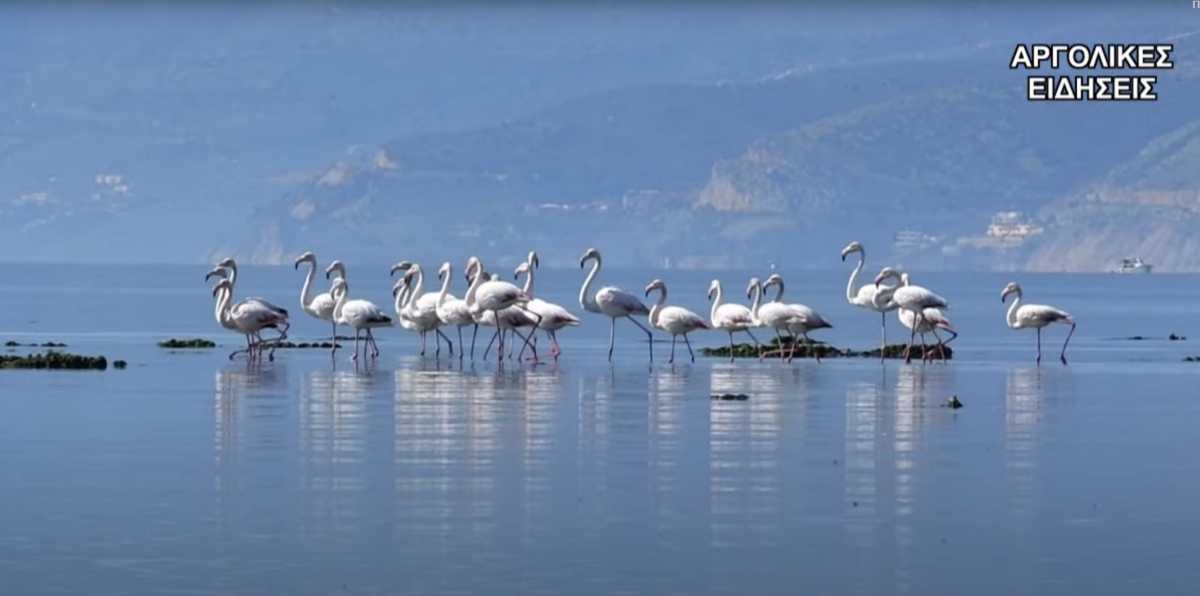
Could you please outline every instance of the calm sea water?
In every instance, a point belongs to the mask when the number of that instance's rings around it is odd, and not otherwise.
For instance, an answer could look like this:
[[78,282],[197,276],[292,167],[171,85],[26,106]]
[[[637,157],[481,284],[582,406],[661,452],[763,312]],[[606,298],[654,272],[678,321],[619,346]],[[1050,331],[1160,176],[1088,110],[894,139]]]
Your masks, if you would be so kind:
[[[584,327],[562,333],[564,356],[558,366],[457,365],[417,356],[415,338],[398,330],[382,332],[379,365],[365,370],[318,350],[280,351],[276,362],[255,370],[224,357],[241,340],[216,327],[203,267],[99,267],[0,265],[0,340],[68,342],[70,351],[127,359],[129,370],[98,372],[0,371],[0,528],[0,580],[5,594],[265,594],[555,594],[898,593],[1069,594],[1190,593],[1200,579],[1190,552],[1200,528],[1200,464],[1194,454],[1200,419],[1200,365],[1181,361],[1200,352],[1200,276],[928,274],[913,277],[949,298],[960,335],[953,363],[929,365],[857,360],[665,364],[668,343],[657,344],[655,366],[646,364],[646,342],[628,322],[618,325],[617,362],[605,362],[608,320],[587,315]],[[1032,367],[1033,335],[1006,329],[998,292],[1011,278],[1023,282],[1028,300],[1066,307],[1080,320],[1067,366]],[[836,326],[818,337],[842,347],[871,347],[878,342],[878,317],[844,304],[846,272],[788,272],[788,297],[820,309]],[[297,309],[301,274],[287,268],[244,268],[237,294],[260,295],[294,310],[293,337],[317,338],[327,330]],[[706,313],[707,273],[613,271],[600,279],[637,291],[654,276],[668,280],[672,302]],[[577,311],[578,270],[546,270],[538,278],[539,294]],[[354,294],[388,304],[386,267],[350,267]],[[222,349],[171,353],[153,345],[158,339],[187,336],[217,338]],[[748,272],[726,272],[726,294],[740,297]],[[710,393],[748,393],[745,402],[712,401]],[[1064,329],[1047,335],[1047,352],[1056,354]],[[720,345],[724,335],[697,336],[696,345]],[[956,411],[939,406],[953,394],[967,405]],[[1192,341],[1165,341],[1171,332],[1196,336]]]

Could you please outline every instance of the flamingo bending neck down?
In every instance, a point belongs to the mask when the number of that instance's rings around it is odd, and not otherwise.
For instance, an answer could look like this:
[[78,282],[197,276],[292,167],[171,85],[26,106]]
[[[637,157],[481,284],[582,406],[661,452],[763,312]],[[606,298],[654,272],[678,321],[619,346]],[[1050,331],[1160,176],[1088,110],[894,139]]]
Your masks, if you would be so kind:
[[[750,330],[756,325],[753,315],[753,308],[757,306],[759,298],[755,296],[752,307],[748,308],[740,304],[723,302],[723,291],[721,283],[718,279],[713,279],[708,290],[708,298],[713,301],[710,313],[710,321],[712,328],[724,330],[728,332],[730,348],[730,362],[734,362],[734,332],[743,331],[750,337],[761,353],[762,347],[760,343]],[[752,290],[748,288],[748,293]]]
[[594,248],[589,248],[580,259],[580,269],[584,268],[589,260],[593,261],[592,269],[586,277],[580,290],[579,301],[582,308],[589,312],[601,314],[610,318],[610,343],[607,357],[611,363],[615,341],[615,323],[618,318],[626,318],[645,332],[648,340],[650,362],[653,362],[653,336],[649,329],[636,320],[633,315],[648,315],[650,311],[637,297],[614,286],[606,286],[591,294],[591,287],[602,266],[602,259],[599,251]]
[[667,298],[667,287],[661,279],[655,279],[645,287],[645,294],[648,298],[650,293],[656,290],[660,292],[658,301],[651,307],[648,316],[648,320],[651,326],[667,332],[672,338],[672,344],[671,355],[667,363],[674,363],[676,341],[678,336],[682,335],[689,352],[691,362],[695,362],[694,354],[688,338],[688,333],[698,330],[710,328],[703,317],[687,309],[676,306],[664,306]]
[[333,317],[333,310],[336,305],[332,294],[328,292],[313,295],[312,287],[318,265],[314,252],[308,251],[298,257],[294,263],[294,268],[298,270],[302,263],[306,263],[310,265],[301,290],[300,303],[303,311],[317,319],[330,322],[332,326],[331,342],[332,346],[331,353],[335,352],[337,348],[337,324]]
[[1072,316],[1065,311],[1048,305],[1030,304],[1022,304],[1023,292],[1019,284],[1013,282],[1006,285],[1001,294],[1002,303],[1006,301],[1009,295],[1016,295],[1015,299],[1007,311],[1006,322],[1009,328],[1014,329],[1033,328],[1037,330],[1037,354],[1035,362],[1040,365],[1042,353],[1041,348],[1041,332],[1042,328],[1055,323],[1071,326],[1063,345],[1059,358],[1063,365],[1068,365],[1065,355],[1067,347],[1076,327],[1076,323]]
[[[911,362],[911,351],[915,343],[917,330],[925,326],[924,313],[927,308],[948,309],[949,305],[945,299],[928,289],[917,285],[911,284],[907,273],[903,273],[891,267],[884,267],[876,277],[874,281],[876,285],[882,286],[882,282],[888,279],[897,279],[900,285],[891,293],[891,300],[901,309],[909,311],[913,318],[914,322],[910,329],[910,341],[905,350],[905,363]],[[938,341],[943,344],[934,327],[933,332]]]
[[853,305],[880,313],[881,317],[881,339],[880,358],[883,359],[887,344],[886,335],[886,312],[899,308],[890,299],[891,293],[895,290],[895,286],[887,285],[864,284],[855,290],[859,276],[865,265],[865,249],[859,241],[853,241],[842,250],[841,255],[843,263],[850,254],[858,253],[859,257],[857,265],[852,271],[847,284],[846,293],[847,301]]

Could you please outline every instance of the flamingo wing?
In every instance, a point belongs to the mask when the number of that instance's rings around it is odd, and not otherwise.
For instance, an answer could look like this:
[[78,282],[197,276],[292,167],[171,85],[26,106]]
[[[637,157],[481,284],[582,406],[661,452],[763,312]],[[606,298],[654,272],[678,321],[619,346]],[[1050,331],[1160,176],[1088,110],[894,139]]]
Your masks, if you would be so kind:
[[658,327],[673,334],[681,334],[700,329],[708,329],[709,325],[700,315],[684,308],[676,306],[667,306],[660,309],[657,320]]
[[1018,321],[1022,327],[1043,327],[1052,323],[1061,322],[1070,323],[1074,322],[1070,314],[1060,309],[1046,305],[1034,304],[1030,304],[1021,306],[1016,313]]
[[608,286],[599,290],[596,294],[595,299],[602,311],[609,316],[624,316],[636,314],[649,314],[649,309],[642,301],[632,294],[613,286]]

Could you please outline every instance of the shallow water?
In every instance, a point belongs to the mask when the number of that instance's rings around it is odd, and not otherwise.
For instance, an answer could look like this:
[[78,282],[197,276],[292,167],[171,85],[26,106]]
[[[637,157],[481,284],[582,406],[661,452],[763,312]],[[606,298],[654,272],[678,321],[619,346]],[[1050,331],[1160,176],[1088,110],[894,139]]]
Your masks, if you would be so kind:
[[[523,593],[569,594],[879,593],[1183,593],[1200,579],[1188,551],[1200,528],[1194,505],[1200,493],[1194,449],[1200,410],[1195,387],[1200,365],[1180,362],[1199,341],[1121,341],[1116,337],[1200,333],[1197,276],[1020,275],[1029,300],[1064,306],[1081,321],[1065,368],[1053,361],[1064,330],[1046,336],[1047,366],[1032,367],[1033,335],[1006,330],[998,291],[1012,275],[932,273],[915,278],[949,298],[960,337],[953,363],[908,366],[865,359],[731,364],[708,358],[664,364],[670,342],[656,344],[656,365],[647,366],[644,340],[627,322],[618,328],[617,363],[606,363],[607,320],[586,316],[584,327],[562,333],[564,357],[556,367],[450,363],[417,357],[414,337],[393,330],[381,333],[379,364],[362,370],[321,350],[280,351],[276,362],[253,370],[224,356],[239,340],[217,328],[201,267],[3,267],[0,339],[66,341],[71,351],[127,359],[129,370],[98,372],[0,371],[0,446],[6,464],[0,478],[0,573],[8,593],[388,594]],[[819,337],[842,347],[866,348],[878,343],[878,317],[844,304],[845,272],[789,274],[788,297],[820,309],[836,326]],[[671,285],[671,301],[705,313],[708,273],[625,271],[601,276],[635,291],[656,275]],[[288,268],[246,268],[237,290],[295,308],[301,275]],[[580,272],[549,270],[538,278],[538,292],[575,310]],[[349,271],[355,294],[385,303],[388,281],[365,267]],[[222,349],[170,352],[153,343],[170,336],[207,336],[222,341]],[[318,338],[327,328],[294,309],[293,337]],[[746,273],[727,273],[727,294],[740,296]],[[748,393],[748,401],[713,401],[710,393]],[[952,394],[967,405],[956,411],[939,406]],[[693,343],[720,346],[727,338],[714,333]]]

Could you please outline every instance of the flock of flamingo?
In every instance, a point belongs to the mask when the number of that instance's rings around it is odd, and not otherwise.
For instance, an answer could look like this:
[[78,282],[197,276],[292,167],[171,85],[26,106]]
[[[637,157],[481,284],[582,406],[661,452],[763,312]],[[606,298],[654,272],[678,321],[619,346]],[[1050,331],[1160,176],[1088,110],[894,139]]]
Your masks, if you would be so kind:
[[[562,306],[534,297],[534,277],[540,261],[534,251],[514,270],[514,279],[525,277],[522,288],[486,271],[479,257],[468,258],[464,270],[468,287],[462,300],[450,293],[453,266],[447,261],[438,268],[439,291],[425,292],[423,267],[407,260],[393,265],[391,274],[403,273],[393,286],[395,319],[371,301],[350,298],[346,269],[341,261],[333,261],[324,271],[330,283],[329,291],[313,295],[318,259],[309,251],[296,258],[294,267],[309,266],[299,297],[304,313],[331,324],[331,350],[337,350],[337,326],[346,325],[355,331],[353,360],[379,357],[373,329],[397,326],[420,334],[421,356],[426,354],[426,337],[435,333],[435,357],[440,358],[443,340],[453,358],[455,345],[442,329],[456,328],[459,342],[458,359],[464,358],[463,327],[472,327],[470,358],[475,358],[475,342],[480,325],[495,328],[482,357],[487,358],[493,344],[501,362],[515,350],[506,342],[509,331],[523,343],[515,358],[522,360],[527,349],[537,363],[536,331],[541,330],[549,341],[551,355],[556,361],[561,352],[556,333],[565,327],[580,325],[581,320]],[[676,342],[681,335],[693,363],[695,359],[688,335],[700,330],[722,330],[729,336],[731,362],[734,354],[734,333],[744,332],[753,340],[761,359],[765,349],[752,332],[756,327],[774,331],[781,351],[788,336],[787,362],[792,360],[798,340],[811,347],[810,332],[832,326],[819,312],[802,304],[784,302],[784,279],[773,273],[764,281],[750,278],[746,291],[750,306],[725,301],[721,282],[714,278],[707,293],[712,306],[708,319],[681,306],[667,305],[667,283],[657,278],[644,287],[645,298],[657,291],[658,299],[650,308],[638,296],[611,285],[593,290],[602,265],[601,252],[591,247],[579,260],[581,269],[592,263],[578,294],[581,309],[610,318],[608,359],[612,361],[617,319],[627,319],[648,336],[649,361],[653,362],[653,328],[672,336],[670,363],[674,363]],[[908,273],[885,266],[870,284],[857,285],[865,263],[865,248],[856,240],[841,250],[842,260],[857,252],[858,262],[847,283],[846,298],[850,304],[881,314],[881,359],[885,351],[887,312],[896,311],[899,322],[911,331],[904,357],[908,363],[918,335],[922,345],[922,360],[933,360],[933,350],[926,350],[926,334],[934,335],[939,356],[945,360],[944,347],[958,336],[945,312],[949,303],[933,291],[912,283]],[[246,347],[229,354],[230,359],[244,353],[251,362],[260,361],[264,353],[272,361],[275,348],[288,337],[289,312],[261,298],[232,299],[238,272],[236,261],[227,257],[206,275],[206,280],[217,278],[212,293],[216,300],[215,317],[221,326],[246,337]],[[1014,295],[1005,320],[1009,328],[1037,330],[1037,364],[1041,364],[1041,329],[1052,324],[1070,325],[1059,359],[1067,365],[1066,349],[1077,324],[1068,312],[1050,306],[1022,303],[1022,288],[1011,282],[1001,292],[1002,304]],[[764,294],[774,286],[775,296],[764,303]],[[278,333],[275,337],[262,338],[268,328]],[[649,328],[637,319],[645,315]],[[950,335],[944,341],[939,330]]]

